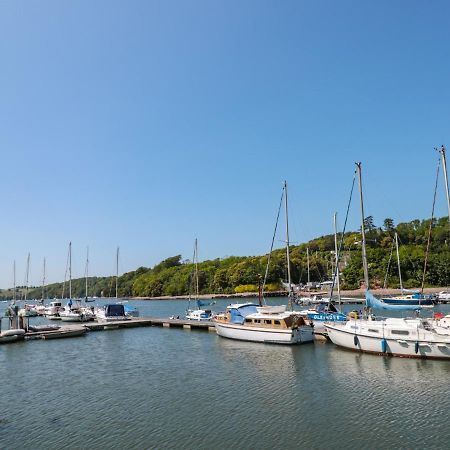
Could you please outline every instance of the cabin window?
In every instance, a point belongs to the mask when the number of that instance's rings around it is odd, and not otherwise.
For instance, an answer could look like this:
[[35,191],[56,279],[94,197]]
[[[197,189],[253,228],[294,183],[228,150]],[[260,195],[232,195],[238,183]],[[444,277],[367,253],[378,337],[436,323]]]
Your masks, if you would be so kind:
[[392,335],[393,334],[400,335],[409,335],[409,331],[403,330],[391,330]]
[[368,332],[377,333],[380,331],[376,329],[368,329]]
[[275,320],[274,323],[276,325],[280,325],[280,321],[279,320]]
[[245,319],[246,324],[247,323],[251,323],[253,321],[250,319]]
[[260,319],[254,319],[254,323],[260,323]]
[[272,324],[272,321],[270,320],[264,320],[265,325],[266,324],[270,324],[268,325]]

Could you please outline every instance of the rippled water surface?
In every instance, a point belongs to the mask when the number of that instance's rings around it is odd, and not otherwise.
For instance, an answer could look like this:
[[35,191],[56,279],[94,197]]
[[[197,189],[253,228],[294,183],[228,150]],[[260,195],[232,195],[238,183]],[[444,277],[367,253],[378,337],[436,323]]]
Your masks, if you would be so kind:
[[[448,448],[450,361],[425,361],[364,355],[338,349],[331,344],[311,344],[293,347],[256,344],[223,339],[210,332],[151,327],[97,332],[73,339],[24,342],[0,346],[0,375],[2,382],[0,401],[0,448],[55,449],[143,448],[197,449],[350,448]],[[180,301],[135,302],[142,314],[164,316],[183,313],[187,303]],[[215,309],[223,309],[227,302],[218,302]]]

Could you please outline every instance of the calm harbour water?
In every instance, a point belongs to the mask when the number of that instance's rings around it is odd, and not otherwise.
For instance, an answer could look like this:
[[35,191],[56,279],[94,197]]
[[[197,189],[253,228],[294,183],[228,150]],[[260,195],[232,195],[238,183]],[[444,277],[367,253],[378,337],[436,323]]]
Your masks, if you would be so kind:
[[[447,431],[450,406],[450,397],[447,390],[450,373],[450,361],[426,361],[365,355],[339,349],[330,344],[318,343],[292,347],[248,343],[223,339],[210,332],[150,327],[89,333],[84,337],[59,340],[23,342],[0,346],[0,375],[2,382],[0,398],[0,449],[57,449],[98,449],[103,448],[172,449],[375,448],[449,448]],[[186,301],[130,301],[139,308],[142,315],[166,316],[184,313]],[[213,308],[221,311],[228,302],[220,300]]]

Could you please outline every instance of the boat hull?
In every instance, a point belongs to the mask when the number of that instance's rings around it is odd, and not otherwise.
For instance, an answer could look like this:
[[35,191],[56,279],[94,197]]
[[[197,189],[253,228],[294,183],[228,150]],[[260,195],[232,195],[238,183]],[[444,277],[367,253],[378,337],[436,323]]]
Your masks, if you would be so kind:
[[383,337],[366,336],[361,334],[356,335],[346,330],[342,330],[336,327],[331,324],[327,323],[326,328],[329,339],[336,345],[354,351],[383,355],[400,357],[417,358],[444,359],[450,359],[450,343],[443,340],[442,342],[435,342],[419,341],[408,339],[402,339],[384,338],[385,342],[385,351],[383,351]]
[[290,345],[311,342],[313,341],[313,329],[309,326],[304,326],[294,329],[283,330],[267,329],[230,324],[226,324],[215,322],[215,327],[218,335],[226,338],[246,341],[268,343],[286,344]]
[[387,304],[394,305],[404,305],[422,307],[432,307],[434,306],[434,302],[430,299],[423,299],[419,301],[420,300],[414,299],[406,299],[386,298],[382,298],[382,301]]

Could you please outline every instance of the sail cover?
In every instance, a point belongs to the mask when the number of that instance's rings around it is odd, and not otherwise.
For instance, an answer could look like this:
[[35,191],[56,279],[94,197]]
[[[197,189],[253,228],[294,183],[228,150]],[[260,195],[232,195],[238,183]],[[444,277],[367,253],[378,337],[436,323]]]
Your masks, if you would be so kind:
[[375,309],[391,310],[396,311],[416,311],[421,309],[421,307],[417,305],[408,305],[388,304],[376,298],[369,289],[367,289],[365,295],[367,307]]
[[256,305],[250,304],[252,305],[248,305],[242,306],[238,308],[231,308],[230,310],[231,318],[231,322],[237,324],[243,324],[244,322],[245,317],[251,314],[253,314],[257,312]]

